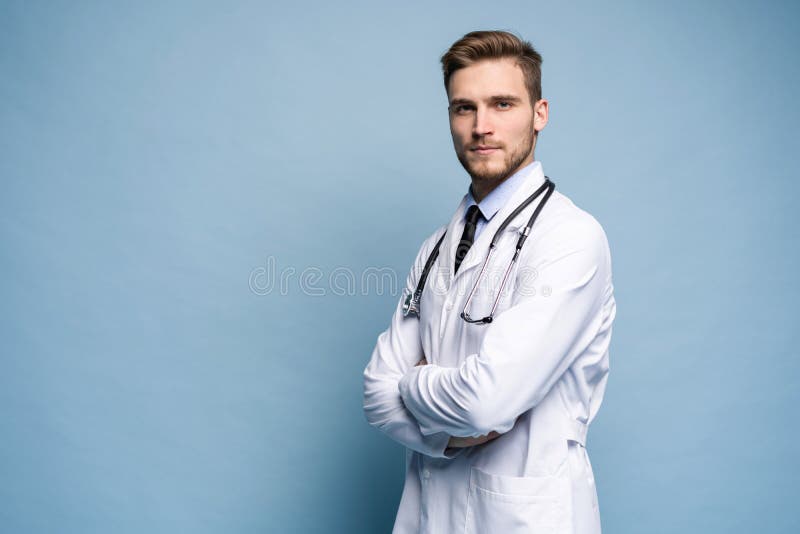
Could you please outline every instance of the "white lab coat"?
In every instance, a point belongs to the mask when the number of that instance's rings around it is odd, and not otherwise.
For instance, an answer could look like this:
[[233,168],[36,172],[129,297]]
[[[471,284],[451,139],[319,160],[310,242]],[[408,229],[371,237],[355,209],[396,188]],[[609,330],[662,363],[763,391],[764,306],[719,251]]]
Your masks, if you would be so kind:
[[[531,165],[524,182],[481,232],[453,278],[454,253],[464,227],[465,196],[448,225],[437,230],[423,243],[406,283],[407,290],[414,290],[425,262],[445,228],[447,233],[422,295],[420,318],[403,317],[400,298],[388,329],[380,335],[364,374],[364,408],[367,421],[407,448],[405,482],[393,533],[472,534],[553,533],[600,534],[600,523],[594,478],[586,449],[586,431],[601,405],[608,375],[608,350],[615,311],[610,255],[605,233],[597,221],[556,190],[537,219],[491,324],[474,325],[459,318],[495,232],[507,215],[544,182],[541,164]],[[488,315],[503,273],[513,253],[520,228],[525,226],[541,196],[507,226],[472,304],[472,317]],[[450,436],[480,436],[494,430],[502,434],[499,438],[476,447],[444,450]],[[430,364],[415,367],[424,354]]]

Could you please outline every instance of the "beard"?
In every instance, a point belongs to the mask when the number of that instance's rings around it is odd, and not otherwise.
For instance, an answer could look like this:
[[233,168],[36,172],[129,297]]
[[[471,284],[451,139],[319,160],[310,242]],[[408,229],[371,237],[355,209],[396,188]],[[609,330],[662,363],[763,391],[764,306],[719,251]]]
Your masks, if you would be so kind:
[[[532,152],[534,145],[533,126],[531,123],[531,127],[527,129],[527,135],[514,148],[511,152],[507,152],[500,169],[496,170],[491,170],[486,164],[486,160],[471,161],[467,158],[468,148],[457,154],[457,158],[474,182],[479,182],[500,183],[516,172],[525,160]],[[505,149],[505,145],[501,145],[500,149]]]

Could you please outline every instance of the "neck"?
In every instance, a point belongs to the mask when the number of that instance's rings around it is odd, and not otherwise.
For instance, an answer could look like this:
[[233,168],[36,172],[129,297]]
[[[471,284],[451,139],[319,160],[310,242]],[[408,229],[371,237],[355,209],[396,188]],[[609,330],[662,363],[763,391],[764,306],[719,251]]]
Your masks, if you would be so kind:
[[511,175],[505,177],[498,180],[494,180],[490,181],[485,179],[478,179],[474,178],[472,179],[471,192],[476,203],[480,203],[492,191]]
[[532,154],[531,157],[523,162],[512,171],[504,176],[498,178],[492,177],[477,177],[473,176],[471,182],[471,193],[476,203],[479,203],[503,182],[523,168],[535,161]]

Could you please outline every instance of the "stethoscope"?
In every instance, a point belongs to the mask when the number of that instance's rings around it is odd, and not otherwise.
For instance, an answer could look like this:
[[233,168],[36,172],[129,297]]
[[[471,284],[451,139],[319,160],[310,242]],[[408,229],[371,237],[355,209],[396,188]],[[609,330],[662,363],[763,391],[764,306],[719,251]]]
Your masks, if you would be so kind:
[[[466,301],[460,317],[465,321],[472,324],[486,324],[491,323],[510,273],[520,254],[522,248],[539,214],[555,189],[555,184],[545,176],[545,182],[531,195],[520,204],[503,222],[495,233],[492,240],[478,277]],[[546,190],[542,201],[538,204],[518,240],[515,252],[506,270],[489,315],[480,319],[473,319],[468,311],[477,288],[496,247],[497,242],[501,234],[513,219]],[[419,318],[421,296],[429,273],[439,254],[439,250],[445,236],[445,232],[438,241],[426,262],[415,290],[412,294],[405,289],[406,295],[402,309],[404,316],[415,316]]]

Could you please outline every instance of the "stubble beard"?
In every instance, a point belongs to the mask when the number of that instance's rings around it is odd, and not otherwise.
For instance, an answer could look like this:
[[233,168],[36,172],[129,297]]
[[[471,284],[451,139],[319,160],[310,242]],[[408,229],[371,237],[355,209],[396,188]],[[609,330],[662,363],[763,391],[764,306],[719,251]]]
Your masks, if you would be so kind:
[[522,143],[518,144],[515,150],[507,154],[502,168],[497,171],[492,171],[487,167],[483,167],[482,162],[476,162],[484,168],[479,168],[467,159],[466,155],[468,150],[456,154],[459,161],[470,176],[473,182],[493,184],[495,186],[502,182],[514,173],[532,152],[534,146],[533,127],[528,129],[528,134]]

